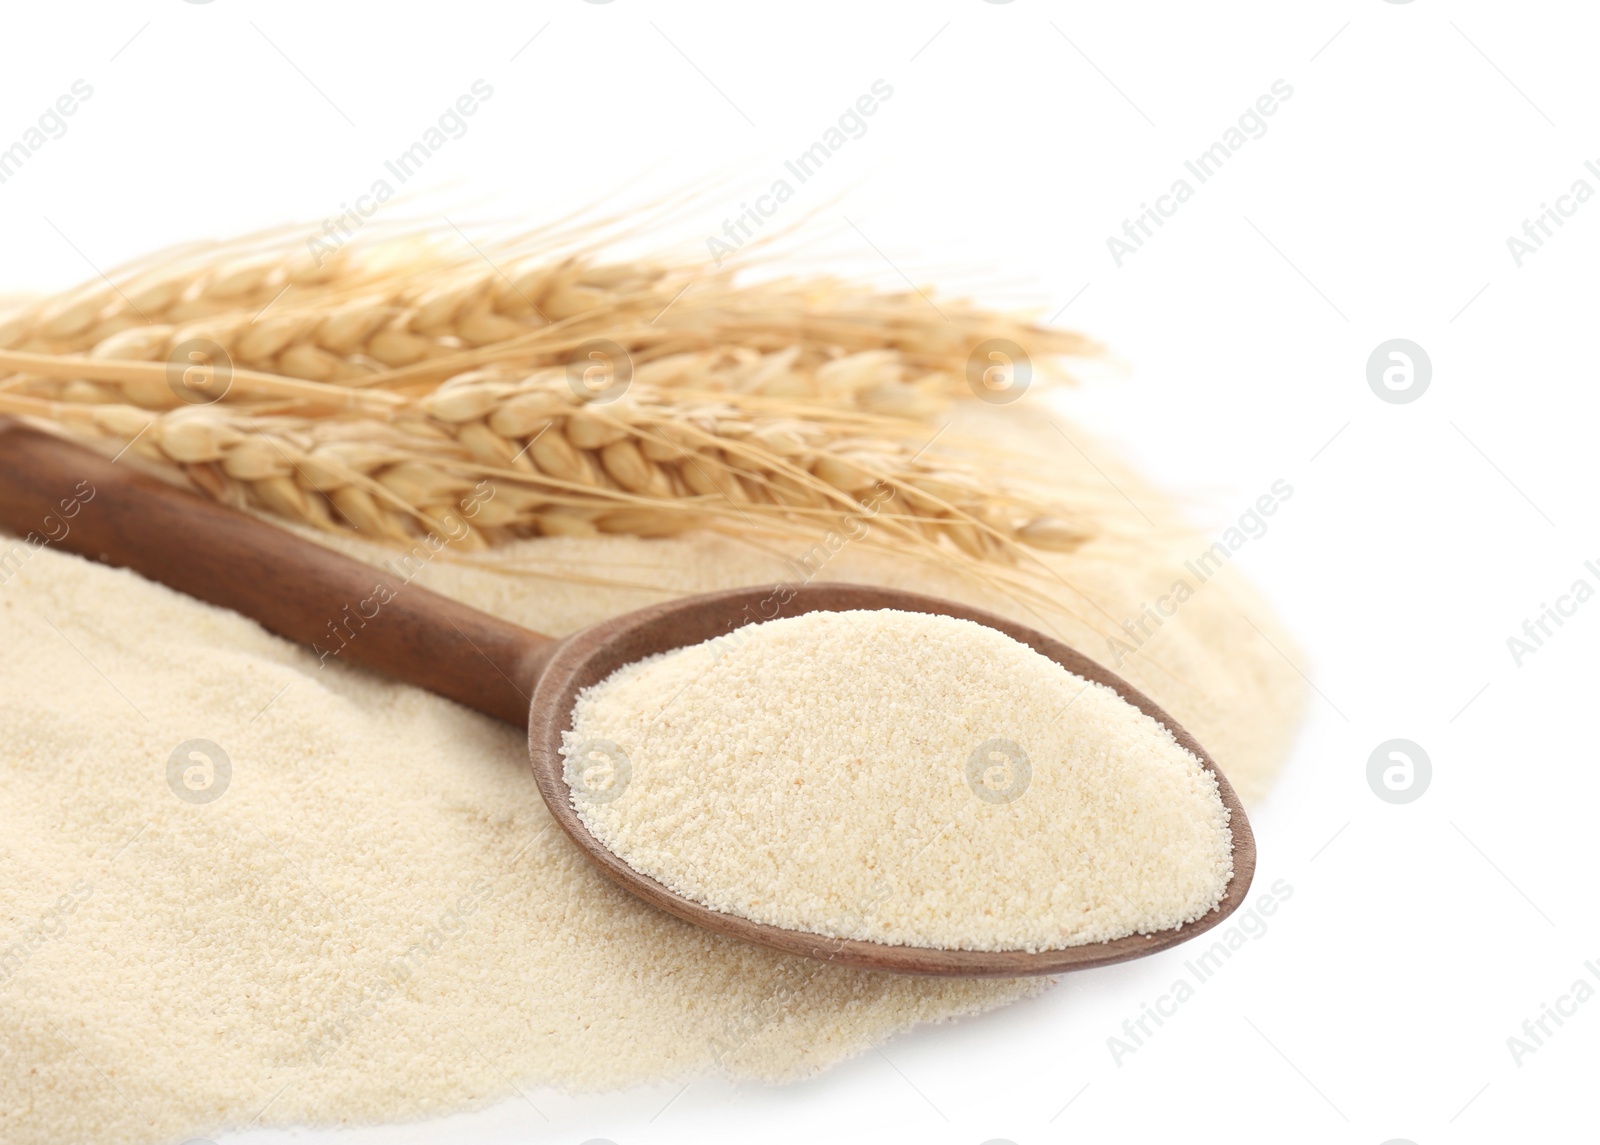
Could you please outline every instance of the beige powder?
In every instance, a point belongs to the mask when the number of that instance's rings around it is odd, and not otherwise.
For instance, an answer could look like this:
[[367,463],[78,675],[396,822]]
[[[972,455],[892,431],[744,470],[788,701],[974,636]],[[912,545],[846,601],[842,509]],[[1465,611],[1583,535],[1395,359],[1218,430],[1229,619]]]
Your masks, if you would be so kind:
[[[537,1098],[540,1084],[602,1089],[724,1068],[738,1077],[790,1079],[860,1053],[908,1025],[989,1008],[1043,989],[1044,982],[945,982],[852,972],[721,940],[646,908],[612,887],[559,839],[531,785],[521,735],[416,690],[330,668],[242,620],[119,573],[43,551],[0,590],[0,1094],[0,1141],[174,1142],[228,1125],[375,1122],[427,1117],[517,1096],[510,1079]],[[933,593],[1000,611],[1105,657],[1105,639],[1076,617],[1130,616],[1170,585],[1197,542],[1170,505],[1082,430],[1062,422],[1094,464],[1060,448],[1059,432],[1010,408],[965,403],[953,428],[994,437],[1030,475],[1104,497],[1096,512],[1119,527],[1078,552],[1049,558],[1061,609],[1041,611],[922,563],[849,547],[826,562],[821,577]],[[1293,643],[1235,569],[1223,569],[1135,656],[1116,666],[1207,744],[1247,802],[1264,794],[1294,732],[1304,693]],[[695,535],[672,540],[558,538],[515,544],[485,563],[431,562],[418,583],[555,636],[667,597],[787,578],[801,554],[789,548]],[[167,761],[176,744],[203,736],[228,749],[234,771],[228,792],[209,806],[180,802],[166,783]],[[378,565],[392,550],[316,537]],[[361,1000],[400,974],[411,975],[380,1003]]]
[[[137,578],[43,549],[0,589],[0,719],[0,1140],[12,1145],[177,1141],[240,1125],[372,1123],[437,1115],[548,1086],[606,1088],[724,1068],[739,1077],[790,1078],[854,1053],[906,1025],[986,1008],[1041,989],[1045,984],[945,981],[856,972],[757,949],[674,920],[609,885],[553,826],[530,776],[523,733],[425,693],[318,660],[241,619]],[[232,774],[211,803],[188,802],[221,774],[196,747],[168,774],[175,747],[199,739],[224,749]]]
[[563,749],[575,808],[596,836],[633,868],[716,910],[793,930],[886,943],[951,949],[1039,951],[1170,929],[1199,919],[1217,905],[1232,874],[1232,837],[1216,780],[1166,729],[1104,686],[1087,682],[1009,636],[967,620],[890,610],[811,613],[747,626],[727,636],[628,665],[580,695]]

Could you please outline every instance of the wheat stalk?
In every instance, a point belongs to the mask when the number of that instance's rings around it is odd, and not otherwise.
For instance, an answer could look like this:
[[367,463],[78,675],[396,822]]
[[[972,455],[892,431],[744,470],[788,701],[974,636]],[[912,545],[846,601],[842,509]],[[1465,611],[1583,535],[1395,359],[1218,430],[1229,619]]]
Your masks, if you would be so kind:
[[[227,246],[185,256],[169,267],[156,262],[19,310],[0,321],[0,350],[124,363],[168,361],[178,347],[197,338],[216,344],[244,373],[353,387],[421,392],[464,370],[491,364],[526,371],[563,362],[584,341],[601,336],[619,344],[653,383],[844,402],[871,412],[927,418],[966,389],[966,359],[974,346],[993,337],[1016,341],[1039,360],[1091,351],[1087,340],[952,301],[935,309],[921,293],[882,294],[830,279],[735,284],[731,274],[644,262],[604,263],[589,254],[552,254],[553,239],[529,253],[513,245],[454,256],[413,234],[386,242],[345,248],[321,268],[301,254]],[[78,377],[41,376],[12,359],[0,388],[50,400],[174,408],[179,399],[160,381],[111,380],[85,369]]]
[[[345,248],[319,268],[272,235],[155,257],[74,292],[22,306],[0,321],[0,412],[19,413],[166,468],[214,498],[326,529],[401,544],[449,531],[459,552],[529,536],[675,533],[694,528],[800,537],[808,543],[870,515],[869,545],[961,566],[983,578],[1056,577],[1037,551],[1069,551],[1109,527],[1088,491],[1073,491],[1074,511],[1001,478],[994,463],[945,443],[928,451],[926,422],[967,391],[967,359],[982,341],[1001,337],[1025,345],[1043,374],[1056,356],[1088,353],[1085,339],[954,301],[934,306],[923,292],[885,293],[831,279],[736,282],[731,274],[664,262],[612,261],[554,231],[450,253],[424,231]],[[566,365],[596,337],[621,346],[633,379],[624,401],[588,402],[566,383]],[[232,379],[220,400],[196,406],[172,381],[179,348],[197,339],[217,350]]]
[[1026,559],[1026,549],[1071,550],[1093,534],[1087,522],[1073,524],[965,461],[942,454],[927,458],[898,422],[780,400],[656,388],[637,382],[622,400],[603,405],[578,398],[559,369],[518,378],[473,371],[375,420],[357,412],[339,417],[255,416],[220,403],[159,412],[122,404],[78,405],[0,393],[0,410],[47,419],[80,436],[101,436],[180,472],[211,497],[243,507],[261,508],[327,530],[401,542],[451,526],[468,549],[534,535],[669,535],[698,527],[781,532],[813,537],[868,514],[882,544],[1004,564]]
[[153,325],[181,326],[236,312],[256,313],[288,289],[327,290],[372,277],[374,271],[347,257],[334,256],[319,267],[302,249],[271,246],[263,249],[249,238],[226,244],[211,244],[163,252],[117,272],[115,278],[95,278],[81,286],[46,299],[20,305],[0,322],[0,348],[47,354],[85,354],[127,330]]

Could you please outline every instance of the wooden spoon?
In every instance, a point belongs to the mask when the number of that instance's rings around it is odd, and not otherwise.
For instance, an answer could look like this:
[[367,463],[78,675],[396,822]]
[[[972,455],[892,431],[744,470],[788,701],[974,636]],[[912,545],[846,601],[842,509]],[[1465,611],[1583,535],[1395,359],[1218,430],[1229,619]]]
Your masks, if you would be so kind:
[[[0,524],[19,535],[133,571],[189,595],[238,612],[332,660],[355,662],[516,725],[527,724],[533,775],[551,815],[581,851],[618,885],[651,904],[698,926],[782,951],[862,968],[941,976],[998,977],[1050,974],[1129,960],[1185,942],[1220,923],[1240,905],[1254,877],[1254,836],[1233,788],[1201,746],[1143,693],[1059,640],[979,609],[909,592],[844,584],[779,585],[742,588],[674,600],[602,622],[561,640],[537,634],[421,588],[399,574],[362,563],[79,446],[30,429],[0,424]],[[1036,953],[930,949],[828,937],[785,929],[708,909],[634,870],[592,836],[574,809],[559,750],[578,692],[637,659],[724,635],[747,623],[823,610],[890,609],[966,618],[1005,633],[1086,679],[1109,686],[1135,707],[1163,725],[1214,774],[1232,821],[1234,872],[1221,903],[1200,920],[1177,929]],[[426,565],[433,551],[418,540],[411,561]],[[11,571],[0,545],[0,581]]]

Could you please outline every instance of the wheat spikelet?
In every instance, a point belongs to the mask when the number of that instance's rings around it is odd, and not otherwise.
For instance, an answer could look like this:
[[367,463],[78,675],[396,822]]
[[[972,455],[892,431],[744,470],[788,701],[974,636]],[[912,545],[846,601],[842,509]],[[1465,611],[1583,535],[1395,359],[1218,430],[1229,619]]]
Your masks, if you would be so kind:
[[125,331],[153,325],[182,326],[237,311],[257,312],[288,289],[325,290],[371,273],[349,259],[336,256],[318,265],[303,250],[276,245],[263,247],[249,239],[159,254],[119,273],[114,280],[96,278],[77,288],[41,301],[24,304],[0,320],[0,349],[53,354],[85,354]]
[[[1107,527],[1090,493],[1072,490],[1071,511],[1001,477],[997,464],[952,448],[927,449],[927,422],[968,392],[968,358],[987,339],[1015,340],[1045,374],[1053,358],[1090,352],[1082,337],[919,292],[887,293],[828,278],[736,282],[733,274],[666,260],[609,261],[553,232],[452,252],[424,231],[344,247],[319,266],[274,235],[160,256],[77,291],[23,306],[0,320],[0,412],[20,413],[166,469],[213,498],[327,529],[400,544],[447,533],[458,553],[532,536],[667,535],[701,527],[741,536],[770,532],[814,543],[870,519],[865,543],[964,567],[982,577],[1052,575],[1037,553],[1072,550]],[[621,346],[633,380],[623,399],[607,404],[582,398],[566,371],[595,338]],[[219,350],[233,380],[220,399],[193,406],[171,379],[179,348],[197,339]]]
[[[1090,351],[1085,339],[950,301],[935,310],[920,293],[885,294],[829,279],[736,284],[730,272],[646,262],[606,263],[589,256],[516,249],[454,256],[413,234],[378,244],[345,247],[319,268],[302,253],[227,247],[181,258],[175,266],[146,265],[0,318],[0,350],[80,356],[111,362],[162,362],[186,342],[200,338],[220,346],[240,371],[327,384],[421,392],[468,368],[492,365],[523,372],[564,363],[583,342],[602,337],[623,347],[644,379],[653,383],[849,403],[862,410],[908,417],[934,417],[948,398],[966,392],[966,360],[975,345],[992,338],[1015,340],[1039,360]],[[35,376],[15,365],[3,388],[51,400],[175,408],[180,399],[159,382]]]
[[77,405],[0,394],[0,409],[46,418],[77,434],[106,437],[156,463],[178,469],[207,494],[237,506],[261,508],[325,529],[402,541],[458,522],[469,548],[534,535],[668,535],[699,527],[738,532],[760,529],[812,537],[868,517],[887,543],[981,561],[1016,563],[1029,549],[1073,549],[1093,534],[1089,522],[1072,523],[965,462],[945,456],[919,457],[920,444],[893,420],[811,408],[793,401],[655,388],[637,382],[623,400],[605,404],[582,401],[569,387],[563,370],[546,370],[516,379],[481,371],[460,376],[380,421],[355,413],[337,417],[254,416],[222,404],[154,412],[123,404]]

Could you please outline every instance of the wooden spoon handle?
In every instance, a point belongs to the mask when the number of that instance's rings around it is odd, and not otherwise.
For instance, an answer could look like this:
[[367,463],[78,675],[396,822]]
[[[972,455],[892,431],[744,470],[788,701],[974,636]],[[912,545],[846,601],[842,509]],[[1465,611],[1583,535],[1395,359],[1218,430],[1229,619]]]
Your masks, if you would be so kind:
[[39,545],[53,546],[135,572],[191,596],[239,612],[276,633],[312,649],[324,665],[336,661],[355,662],[519,726],[526,724],[533,687],[557,642],[411,584],[406,570],[439,558],[427,542],[418,539],[410,559],[401,552],[388,568],[372,567],[56,437],[0,421],[0,524],[23,540],[0,539],[0,585],[12,578]]

